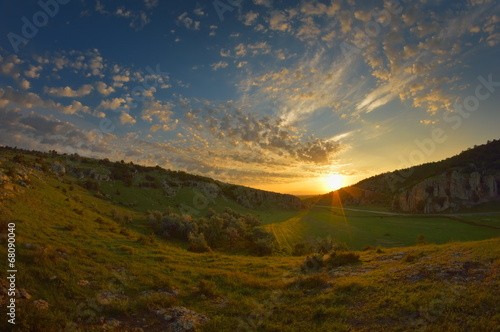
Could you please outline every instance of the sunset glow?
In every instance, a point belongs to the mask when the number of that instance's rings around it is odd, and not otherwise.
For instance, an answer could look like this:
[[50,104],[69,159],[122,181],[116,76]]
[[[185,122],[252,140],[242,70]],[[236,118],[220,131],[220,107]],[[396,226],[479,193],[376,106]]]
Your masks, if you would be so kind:
[[[496,1],[294,1],[137,1],[125,0],[118,3],[99,1],[72,1],[56,6],[49,16],[38,2],[2,1],[2,35],[0,49],[0,144],[44,151],[50,150],[179,170],[224,181],[278,192],[319,194],[376,174],[448,158],[469,147],[498,137],[500,93],[500,4]],[[47,16],[47,22],[33,25],[32,19]],[[349,174],[347,179],[334,174]]]
[[324,179],[325,183],[325,186],[328,192],[337,190],[345,186],[344,181],[344,176],[343,176],[339,174],[333,174],[328,176]]

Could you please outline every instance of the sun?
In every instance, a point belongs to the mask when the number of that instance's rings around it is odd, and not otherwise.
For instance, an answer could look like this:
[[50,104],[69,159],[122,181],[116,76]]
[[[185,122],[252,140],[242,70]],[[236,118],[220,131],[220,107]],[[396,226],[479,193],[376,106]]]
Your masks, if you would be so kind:
[[331,174],[324,178],[325,187],[326,187],[328,191],[334,191],[339,189],[343,187],[344,185],[344,176],[343,176],[339,174]]

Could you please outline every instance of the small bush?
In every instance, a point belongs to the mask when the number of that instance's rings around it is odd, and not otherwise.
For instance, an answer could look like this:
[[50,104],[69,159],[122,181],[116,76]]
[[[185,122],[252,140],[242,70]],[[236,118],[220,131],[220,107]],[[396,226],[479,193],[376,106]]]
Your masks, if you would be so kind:
[[359,254],[352,252],[337,252],[333,251],[335,252],[331,252],[325,261],[325,265],[329,267],[337,267],[345,265],[354,264],[360,262],[360,258]]

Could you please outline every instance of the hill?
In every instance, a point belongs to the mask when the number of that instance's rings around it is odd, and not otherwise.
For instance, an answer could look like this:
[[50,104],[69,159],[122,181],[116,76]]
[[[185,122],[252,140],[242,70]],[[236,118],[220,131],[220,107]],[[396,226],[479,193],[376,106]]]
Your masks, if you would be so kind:
[[388,208],[395,211],[418,213],[430,213],[453,212],[469,209],[479,205],[500,206],[500,140],[495,140],[483,145],[476,146],[453,157],[437,162],[430,163],[378,175],[361,181],[355,185],[343,188],[334,193],[330,193],[309,200],[309,204],[332,205],[333,195],[338,195],[344,205],[357,206],[379,206]]
[[[402,330],[495,331],[500,323],[498,298],[500,294],[500,239],[464,243],[428,244],[396,248],[366,247],[361,251],[351,252],[343,245],[330,240],[320,241],[310,257],[253,251],[267,238],[254,219],[269,225],[287,221],[309,210],[276,209],[259,200],[258,195],[279,198],[278,194],[248,194],[252,209],[230,197],[237,190],[252,190],[178,172],[79,157],[2,149],[1,164],[3,185],[0,191],[0,257],[9,257],[8,243],[14,243],[14,272],[3,272],[0,287],[0,305],[4,308],[15,298],[15,327],[4,317],[0,322],[0,330],[29,331],[224,331],[398,331]],[[208,243],[211,233],[202,231],[206,224],[223,226],[219,234],[230,234],[226,226],[237,220],[245,237],[231,247],[230,238],[220,237],[210,250],[200,253],[191,248],[192,243],[179,236],[185,226],[198,227],[196,234],[206,234]],[[162,187],[160,179],[168,183]]]

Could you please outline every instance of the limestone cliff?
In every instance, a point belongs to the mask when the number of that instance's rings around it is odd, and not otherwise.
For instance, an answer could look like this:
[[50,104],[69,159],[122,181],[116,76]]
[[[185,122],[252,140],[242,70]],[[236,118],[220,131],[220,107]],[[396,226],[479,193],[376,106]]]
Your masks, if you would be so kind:
[[476,171],[471,173],[467,173],[462,170],[452,170],[426,179],[409,188],[402,189],[394,196],[393,203],[393,209],[408,212],[436,213],[447,211],[456,211],[462,208],[472,206],[499,198],[500,176],[500,171],[496,170],[482,171]]

